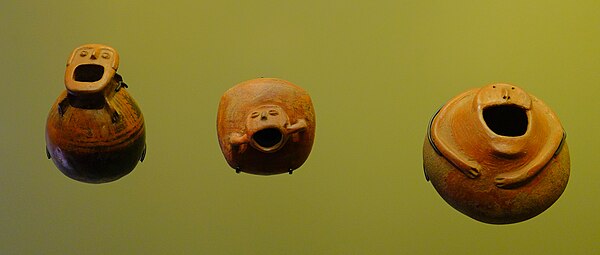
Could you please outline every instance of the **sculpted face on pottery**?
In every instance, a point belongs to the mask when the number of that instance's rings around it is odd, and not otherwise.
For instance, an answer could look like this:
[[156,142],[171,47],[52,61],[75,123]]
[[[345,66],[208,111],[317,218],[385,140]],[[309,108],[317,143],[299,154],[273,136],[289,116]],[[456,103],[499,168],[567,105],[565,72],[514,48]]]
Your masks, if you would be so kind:
[[306,121],[301,119],[293,125],[289,124],[289,119],[285,111],[280,107],[276,105],[262,105],[250,113],[247,119],[246,126],[246,134],[236,133],[231,134],[230,142],[233,147],[237,147],[239,152],[244,152],[246,148],[245,145],[249,143],[254,148],[262,152],[269,153],[275,152],[285,145],[290,136],[294,136],[294,141],[298,140],[296,133],[306,129]]
[[111,47],[98,44],[86,44],[75,49],[69,58],[65,74],[65,85],[66,89],[58,98],[52,107],[47,119],[46,130],[46,142],[47,156],[52,159],[57,168],[67,176],[76,180],[89,183],[102,183],[116,180],[131,172],[138,162],[144,159],[145,153],[145,133],[144,120],[140,110],[136,103],[126,90],[127,86],[120,75],[116,73],[119,62],[118,53]]
[[[483,124],[484,130],[489,138],[489,144],[494,154],[509,157],[517,157],[518,155],[527,152],[524,146],[528,145],[527,140],[532,138],[526,132],[531,132],[530,123],[532,123],[530,110],[532,102],[528,94],[521,89],[511,85],[505,84],[493,84],[481,88],[476,94],[473,108],[476,109],[479,117],[479,123]],[[562,130],[557,131],[562,133]]]
[[489,85],[482,88],[477,92],[476,98],[473,102],[479,107],[487,107],[501,105],[513,105],[524,109],[528,111],[531,107],[532,102],[530,96],[526,92],[519,88],[511,85],[505,84],[492,84],[494,85]]
[[431,121],[426,142],[424,146],[424,162],[426,175],[443,198],[457,209],[474,218],[488,223],[512,223],[533,217],[549,207],[560,195],[566,186],[569,173],[569,164],[568,151],[565,145],[565,134],[556,115],[540,100],[530,95],[518,87],[508,84],[492,84],[479,89],[474,89],[458,95],[441,108]]
[[229,165],[237,171],[263,175],[268,175],[288,172],[290,173],[304,163],[310,152],[314,137],[314,113],[309,96],[303,89],[285,80],[261,78],[244,82],[228,90],[222,97],[218,112],[217,127],[219,142],[224,155]]
[[99,44],[87,44],[79,47],[74,50],[68,60],[65,75],[65,84],[67,89],[72,93],[96,93],[103,90],[109,83],[115,74],[119,64],[119,55],[114,49],[108,46]]
[[286,127],[289,123],[288,117],[284,110],[280,107],[275,105],[263,105],[252,111],[248,117],[246,124],[247,133],[250,138],[250,144],[255,148],[264,152],[273,152],[279,149],[285,142],[287,140]]

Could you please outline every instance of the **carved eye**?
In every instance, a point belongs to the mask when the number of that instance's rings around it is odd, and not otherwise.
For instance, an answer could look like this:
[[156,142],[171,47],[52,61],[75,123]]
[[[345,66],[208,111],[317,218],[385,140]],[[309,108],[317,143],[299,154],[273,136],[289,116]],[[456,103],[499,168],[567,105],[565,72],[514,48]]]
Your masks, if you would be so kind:
[[83,50],[80,52],[80,56],[83,57],[87,56],[88,54],[89,53],[85,50]]
[[110,58],[110,54],[107,52],[103,52],[101,55],[101,57],[105,59],[109,59]]
[[255,118],[259,116],[259,113],[258,112],[254,112],[251,114],[251,118]]
[[275,116],[279,115],[279,112],[276,110],[269,110],[269,112],[268,113],[273,116]]

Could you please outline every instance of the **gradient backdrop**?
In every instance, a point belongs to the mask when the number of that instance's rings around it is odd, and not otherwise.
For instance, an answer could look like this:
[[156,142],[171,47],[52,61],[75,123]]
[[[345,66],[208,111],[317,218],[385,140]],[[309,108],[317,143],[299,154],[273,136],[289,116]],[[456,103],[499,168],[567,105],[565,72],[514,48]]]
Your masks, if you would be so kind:
[[[70,1],[5,1],[0,3],[0,44],[2,89],[0,105],[0,254],[600,254],[600,170],[600,115],[600,1],[286,1]],[[541,98],[558,114],[568,134],[572,165],[571,179],[565,193],[550,209],[531,220],[517,224],[498,226],[477,222],[449,207],[423,177],[421,150],[428,120],[445,101],[465,90],[494,82],[510,82]],[[62,175],[45,155],[44,127],[49,108],[64,88],[63,79],[67,57],[74,48],[85,43],[105,43],[117,49],[121,57],[120,71],[146,117],[148,153],[145,161],[127,176],[111,184],[93,185],[76,182]],[[317,136],[310,158],[295,174],[266,177],[235,173],[226,163],[217,143],[215,122],[218,103],[223,92],[239,82],[259,77],[280,77],[304,87],[311,94],[317,114]]]

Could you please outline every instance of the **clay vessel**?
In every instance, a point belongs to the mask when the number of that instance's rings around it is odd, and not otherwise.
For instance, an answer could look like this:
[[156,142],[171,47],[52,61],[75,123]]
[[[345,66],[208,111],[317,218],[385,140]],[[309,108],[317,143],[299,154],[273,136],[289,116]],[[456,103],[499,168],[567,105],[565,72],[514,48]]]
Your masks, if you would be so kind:
[[116,50],[108,46],[97,44],[87,44],[79,47],[74,50],[68,60],[65,75],[66,90],[58,98],[51,108],[47,119],[46,132],[46,152],[60,171],[70,178],[87,183],[103,183],[116,180],[131,172],[139,161],[143,160],[145,155],[145,133],[144,120],[141,112],[134,100],[126,90],[127,86],[120,75],[116,73],[119,63],[119,56]]
[[492,84],[482,88],[470,90],[455,97],[440,109],[432,119],[428,128],[423,151],[425,175],[443,199],[456,209],[466,215],[482,222],[494,224],[508,224],[527,220],[541,213],[552,205],[560,196],[566,187],[569,178],[570,164],[566,135],[555,113],[540,100],[517,87],[507,84]]
[[243,172],[261,175],[270,175],[284,173],[290,173],[301,166],[309,156],[313,144],[315,133],[315,114],[309,94],[301,88],[285,80],[270,78],[261,78],[243,82],[226,91],[222,97],[219,106],[217,120],[217,129],[219,144],[227,162],[237,172]]

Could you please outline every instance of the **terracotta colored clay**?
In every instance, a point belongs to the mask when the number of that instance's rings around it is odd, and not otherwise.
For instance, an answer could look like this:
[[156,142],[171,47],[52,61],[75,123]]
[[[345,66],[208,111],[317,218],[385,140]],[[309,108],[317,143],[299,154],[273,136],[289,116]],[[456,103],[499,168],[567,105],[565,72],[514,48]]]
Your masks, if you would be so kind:
[[315,115],[310,97],[305,90],[285,80],[269,78],[262,78],[243,82],[226,91],[221,99],[218,111],[217,124],[218,137],[221,149],[229,165],[238,172],[243,172],[262,175],[269,175],[291,172],[301,166],[308,157],[314,140],[315,130]]
[[126,90],[127,86],[120,75],[116,73],[119,63],[119,55],[114,49],[108,46],[97,44],[86,44],[75,49],[68,60],[65,75],[66,90],[58,98],[52,107],[47,119],[46,132],[47,153],[59,170],[69,177],[76,180],[89,183],[102,183],[116,180],[132,171],[139,161],[143,160],[145,153],[145,135],[144,120],[141,112],[136,103]]
[[445,104],[432,119],[424,145],[423,153],[425,174],[442,197],[454,208],[475,219],[486,223],[501,224],[520,222],[536,216],[551,206],[560,196],[566,187],[570,170],[569,152],[565,139],[566,135],[556,115],[543,102],[519,88],[508,84],[492,84],[479,89],[475,89],[462,93]]

